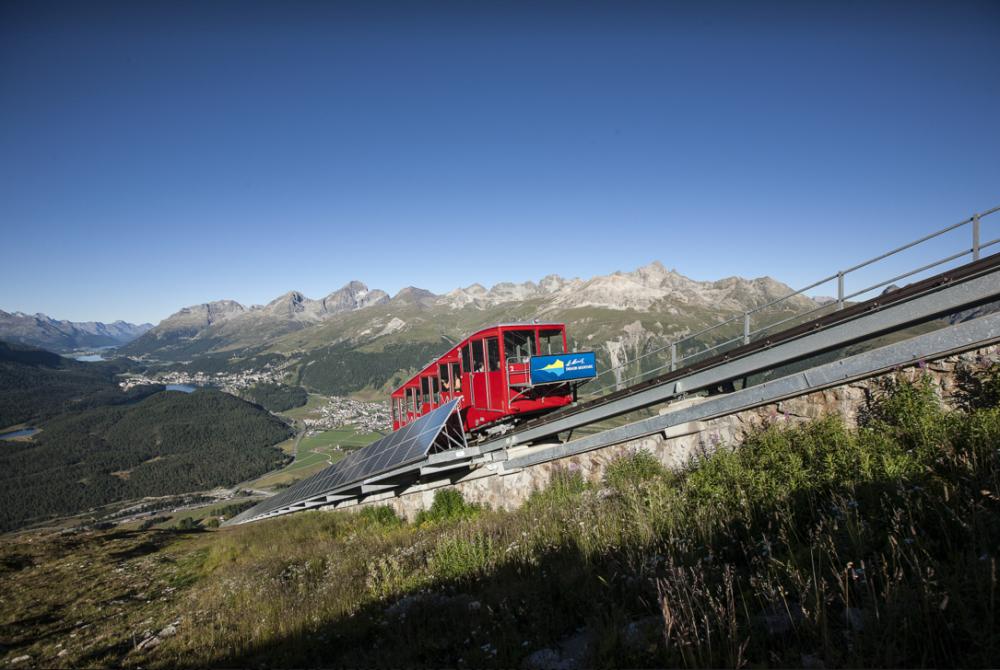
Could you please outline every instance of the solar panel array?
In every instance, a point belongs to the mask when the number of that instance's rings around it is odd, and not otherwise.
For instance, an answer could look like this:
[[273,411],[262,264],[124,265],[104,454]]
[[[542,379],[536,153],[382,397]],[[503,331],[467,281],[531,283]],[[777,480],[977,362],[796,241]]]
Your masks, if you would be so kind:
[[265,500],[234,518],[229,523],[238,523],[324,495],[359,486],[364,480],[420,461],[426,457],[458,405],[460,399],[455,399],[406,425],[402,428],[351,454],[336,463],[308,478]]

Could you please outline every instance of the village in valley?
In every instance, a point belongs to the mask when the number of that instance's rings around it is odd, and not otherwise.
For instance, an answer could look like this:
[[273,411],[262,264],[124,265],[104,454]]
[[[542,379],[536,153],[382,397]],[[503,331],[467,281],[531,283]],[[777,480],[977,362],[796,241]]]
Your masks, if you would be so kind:
[[388,433],[392,427],[389,406],[387,402],[369,402],[341,396],[328,397],[326,402],[301,420],[309,432],[315,432],[335,429],[351,425],[358,433]]
[[[317,432],[351,426],[360,433],[388,433],[392,428],[390,410],[387,402],[370,402],[343,396],[322,396],[312,395],[312,399],[321,399],[317,404],[301,417],[301,422],[310,434]],[[249,389],[259,384],[281,384],[283,372],[277,369],[265,368],[261,370],[230,372],[220,372],[213,374],[202,372],[170,371],[160,372],[153,376],[138,374],[128,374],[119,382],[119,386],[126,391],[137,386],[159,384],[168,386],[193,388],[210,387],[241,397]]]

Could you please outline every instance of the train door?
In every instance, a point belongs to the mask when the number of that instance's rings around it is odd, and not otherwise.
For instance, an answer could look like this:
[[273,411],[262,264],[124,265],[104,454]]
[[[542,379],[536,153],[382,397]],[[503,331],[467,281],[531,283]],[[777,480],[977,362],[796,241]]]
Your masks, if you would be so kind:
[[484,343],[483,338],[470,341],[471,355],[471,371],[470,375],[472,399],[472,406],[477,409],[489,410],[489,387],[487,379]]
[[461,368],[459,362],[450,362],[451,370],[450,374],[452,386],[452,392],[454,396],[462,395],[463,390]]
[[459,387],[465,398],[464,407],[470,408],[475,406],[472,390],[471,373],[472,369],[471,356],[471,343],[466,343],[461,349],[461,373]]
[[417,415],[416,396],[415,391],[417,390],[411,387],[407,387],[405,390],[405,409],[406,423],[413,421]]
[[453,391],[450,372],[450,366],[448,362],[438,364],[438,378],[441,390],[441,402],[444,403],[451,399]]
[[442,402],[440,391],[440,379],[435,375],[429,376],[431,391],[432,403],[432,407],[438,407]]
[[484,340],[486,359],[485,363],[487,388],[487,405],[488,409],[500,412],[504,411],[504,403],[506,395],[506,386],[500,358],[500,349],[498,337],[489,337]]
[[430,382],[431,378],[427,376],[423,376],[420,378],[421,384],[421,395],[422,403],[420,409],[420,414],[427,414],[433,407],[433,397]]

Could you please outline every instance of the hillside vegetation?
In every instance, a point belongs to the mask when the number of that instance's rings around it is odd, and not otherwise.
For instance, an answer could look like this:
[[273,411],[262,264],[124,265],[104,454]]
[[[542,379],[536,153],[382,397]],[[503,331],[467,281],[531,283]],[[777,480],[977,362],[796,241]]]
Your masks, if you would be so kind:
[[179,493],[235,484],[281,465],[288,457],[272,446],[292,436],[292,431],[284,422],[256,406],[218,391],[200,390],[193,393],[161,392],[131,405],[100,407],[63,415],[45,422],[43,430],[29,442],[0,442],[0,530],[10,530],[33,520],[74,513],[119,500]]
[[308,400],[308,395],[304,388],[271,383],[260,383],[246,390],[245,395],[249,401],[259,405],[272,412],[280,412],[305,405]]
[[[721,449],[680,474],[667,472],[648,454],[639,451],[612,464],[603,482],[591,484],[566,470],[516,512],[491,511],[467,504],[454,492],[443,492],[417,524],[402,523],[387,507],[353,513],[304,513],[199,536],[115,533],[8,544],[0,556],[9,590],[0,624],[8,658],[25,653],[41,664],[61,656],[63,664],[119,664],[148,667],[323,666],[591,667],[595,666],[774,667],[993,667],[998,646],[996,563],[1000,537],[1000,369],[965,377],[960,409],[944,410],[927,379],[888,382],[863,410],[860,429],[847,430],[836,416],[798,427],[776,424],[748,436],[739,451]],[[95,594],[57,578],[71,569],[83,572],[80,583],[102,584]]]

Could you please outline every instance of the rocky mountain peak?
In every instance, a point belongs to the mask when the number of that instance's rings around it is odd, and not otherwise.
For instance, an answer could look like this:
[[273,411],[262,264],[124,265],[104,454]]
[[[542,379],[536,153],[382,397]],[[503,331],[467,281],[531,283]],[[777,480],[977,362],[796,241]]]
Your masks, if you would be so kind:
[[273,300],[265,305],[263,310],[276,316],[292,315],[303,312],[311,301],[306,298],[302,293],[293,290],[286,293]]
[[411,286],[407,286],[400,290],[392,299],[393,302],[399,302],[409,304],[432,304],[438,297],[433,293],[425,289]]
[[370,290],[366,284],[360,281],[352,280],[339,290],[333,292],[323,299],[323,304],[326,312],[332,314],[359,309],[389,301],[389,296],[383,290]]

